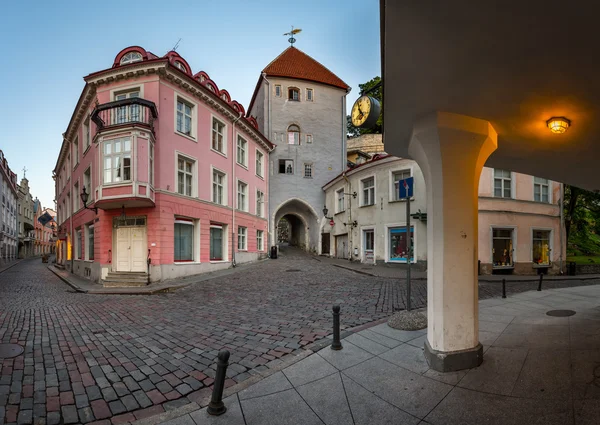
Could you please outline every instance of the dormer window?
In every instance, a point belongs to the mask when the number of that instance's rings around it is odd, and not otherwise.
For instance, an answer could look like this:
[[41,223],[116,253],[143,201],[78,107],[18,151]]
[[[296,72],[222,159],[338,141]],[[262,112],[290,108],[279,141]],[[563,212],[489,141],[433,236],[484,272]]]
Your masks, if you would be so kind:
[[185,66],[182,62],[178,61],[176,61],[175,64],[175,66],[184,72],[188,73],[187,72],[187,70]]
[[298,101],[300,100],[300,90],[297,88],[293,88],[293,87],[288,89],[288,98],[289,100]]
[[138,52],[129,52],[123,56],[120,62],[121,65],[124,65],[137,62],[142,61],[142,55]]

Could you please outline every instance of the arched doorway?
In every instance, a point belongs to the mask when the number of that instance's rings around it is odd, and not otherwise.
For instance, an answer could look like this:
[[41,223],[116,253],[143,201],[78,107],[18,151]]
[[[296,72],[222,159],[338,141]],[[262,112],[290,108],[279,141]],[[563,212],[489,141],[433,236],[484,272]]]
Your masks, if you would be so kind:
[[313,208],[304,201],[297,198],[293,198],[282,203],[275,211],[272,218],[272,244],[285,243],[312,252],[318,252],[319,236],[319,227],[318,218]]

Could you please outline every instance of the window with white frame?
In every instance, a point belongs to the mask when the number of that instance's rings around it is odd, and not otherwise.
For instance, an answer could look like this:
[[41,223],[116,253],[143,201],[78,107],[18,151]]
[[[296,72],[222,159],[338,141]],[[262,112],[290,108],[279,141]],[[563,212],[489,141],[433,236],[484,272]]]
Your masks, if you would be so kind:
[[154,144],[150,142],[149,145],[149,181],[151,185],[154,185]]
[[178,193],[184,195],[188,196],[192,196],[193,192],[193,179],[194,173],[195,161],[179,154],[178,159],[178,169],[177,173],[178,181]]
[[242,251],[243,250],[247,250],[247,228],[245,227],[239,226],[238,229],[238,250]]
[[311,134],[307,134],[306,137],[306,143],[308,144],[312,144],[313,142],[313,136]]
[[91,164],[85,171],[83,175],[83,188],[84,186],[88,195],[88,203],[91,203],[93,200],[93,195],[91,185]]
[[[136,104],[133,105],[121,106],[115,109],[115,114],[112,119],[114,124],[120,124],[132,122],[136,122],[140,121],[140,106]],[[140,88],[131,89],[124,92],[114,93],[114,101],[129,99],[127,98],[136,98],[140,97]]]
[[212,149],[221,153],[225,153],[224,148],[224,144],[225,124],[213,117],[212,124]]
[[275,87],[275,96],[277,97],[281,97],[281,85],[277,85],[273,86]]
[[190,137],[193,137],[192,131],[193,121],[193,113],[194,107],[193,105],[178,97],[177,99],[176,126],[176,131]]
[[238,181],[237,188],[237,209],[243,211],[247,211],[248,209],[247,201],[248,195],[247,190],[248,192],[248,185],[242,181]]
[[87,224],[85,227],[86,246],[86,250],[85,254],[86,260],[91,261],[95,260],[94,259],[94,225],[92,224]]
[[496,268],[506,267],[511,268],[513,267],[513,234],[514,230],[511,228],[506,229],[498,228],[494,228],[492,231],[492,253],[493,267]]
[[86,120],[84,122],[83,135],[84,133],[84,153],[90,145],[91,143],[91,138],[90,121],[90,117],[88,116]]
[[300,91],[299,89],[294,87],[290,87],[289,89],[288,87],[288,99],[291,100],[296,101],[300,101]]
[[184,72],[187,72],[185,65],[180,61],[175,61],[175,66],[179,69]]
[[551,261],[551,230],[540,230],[534,229],[532,235],[532,260],[534,264],[539,265],[550,265]]
[[400,199],[399,194],[399,181],[411,177],[411,170],[398,170],[400,171],[395,171],[392,173],[393,187],[393,194],[392,199],[394,200],[398,200]]
[[361,206],[365,206],[374,205],[375,201],[375,178],[371,177],[361,181],[362,191],[362,201]]
[[211,224],[210,229],[210,257],[209,257],[211,261],[222,261],[225,257],[224,250],[225,252],[224,241],[223,243],[224,226],[220,224]]
[[225,174],[217,170],[213,170],[213,202],[217,204],[224,205],[226,204],[225,193],[226,182],[225,181]]
[[264,157],[263,153],[257,150],[256,153],[256,175],[260,177],[263,177],[264,173],[263,166],[263,161]]
[[74,165],[74,169],[79,162],[79,145],[78,136],[76,136],[73,142],[73,147]]
[[279,161],[279,174],[294,174],[293,166],[293,160],[281,159]]
[[299,145],[300,143],[300,128],[296,125],[290,125],[288,128],[288,144],[293,145]]
[[312,163],[305,163],[304,166],[304,177],[307,178],[312,178]]
[[256,215],[259,217],[263,217],[264,194],[262,191],[258,190],[257,189],[256,196]]
[[74,187],[73,207],[73,211],[75,212],[79,210],[79,200],[80,198],[79,193],[80,195],[79,186],[79,182],[75,182]]
[[550,193],[549,189],[550,187],[549,180],[537,177],[534,177],[534,201],[538,202],[549,203],[550,201],[549,193]]
[[263,251],[264,249],[264,231],[262,230],[257,230],[256,238],[257,244],[257,251]]
[[309,101],[313,101],[313,89],[311,88],[307,88],[306,91],[306,100]]
[[82,238],[81,229],[77,229],[75,233],[75,248],[76,246],[75,253],[75,259],[80,260],[82,259]]
[[342,188],[336,191],[336,201],[337,199],[336,206],[336,213],[339,213],[345,211],[345,199],[344,188]]
[[498,169],[494,169],[494,197],[508,198],[512,198],[512,176],[511,171]]
[[137,62],[142,61],[143,57],[141,56],[143,55],[138,52],[129,52],[123,56],[120,61],[120,65],[124,65]]
[[189,262],[194,260],[194,224],[193,220],[180,218],[176,218],[174,225],[174,262]]
[[131,180],[131,140],[128,138],[119,138],[105,141],[103,149],[104,157],[104,183],[117,183]]
[[237,142],[237,163],[245,167],[247,167],[247,141],[242,137],[238,135]]

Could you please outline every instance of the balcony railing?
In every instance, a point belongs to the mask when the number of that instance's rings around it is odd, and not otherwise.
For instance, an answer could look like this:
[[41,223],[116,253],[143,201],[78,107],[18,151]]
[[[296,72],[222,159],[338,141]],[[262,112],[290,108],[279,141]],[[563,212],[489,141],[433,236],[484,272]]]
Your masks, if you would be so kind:
[[92,112],[91,119],[97,125],[98,131],[106,128],[126,126],[134,124],[145,126],[154,132],[154,122],[157,117],[157,111],[156,106],[153,102],[140,98],[130,98],[119,100],[100,105]]

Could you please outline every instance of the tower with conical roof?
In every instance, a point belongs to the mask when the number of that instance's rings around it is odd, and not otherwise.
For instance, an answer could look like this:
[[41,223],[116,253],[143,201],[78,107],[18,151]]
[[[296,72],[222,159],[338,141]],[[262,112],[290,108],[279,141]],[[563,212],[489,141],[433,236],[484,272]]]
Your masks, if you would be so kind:
[[[323,239],[329,242],[329,219],[324,219],[323,210],[325,199],[322,187],[345,169],[346,160],[345,146],[346,126],[346,97],[351,89],[347,84],[322,64],[295,47],[289,47],[264,68],[259,78],[248,110],[249,114],[256,117],[261,131],[277,146],[270,156],[270,182],[268,204],[271,245],[281,242],[284,234],[289,243],[317,253],[330,253],[330,248],[322,244]],[[282,218],[287,227],[287,232],[277,230]],[[335,210],[333,206],[326,206],[331,211]]]

